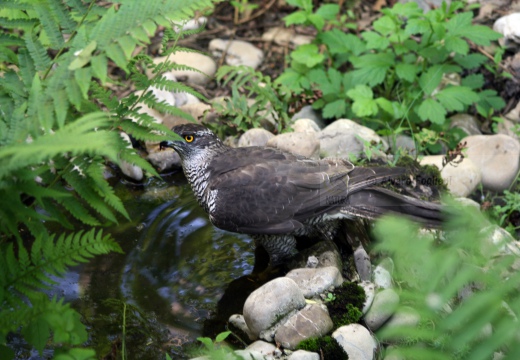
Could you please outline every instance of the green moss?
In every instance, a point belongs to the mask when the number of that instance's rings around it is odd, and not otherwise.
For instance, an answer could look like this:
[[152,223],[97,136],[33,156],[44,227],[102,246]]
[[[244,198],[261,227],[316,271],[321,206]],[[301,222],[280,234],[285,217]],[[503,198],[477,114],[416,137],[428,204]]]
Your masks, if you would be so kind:
[[328,360],[344,360],[348,359],[348,356],[334,338],[330,336],[325,336],[321,338],[311,338],[303,341],[297,346],[296,350],[304,350],[318,353],[319,354],[323,354],[323,357]]
[[342,285],[334,290],[334,299],[326,303],[329,313],[335,328],[357,322],[361,318],[362,314],[360,310],[363,306],[366,296],[363,288],[354,283],[348,282],[344,282]]

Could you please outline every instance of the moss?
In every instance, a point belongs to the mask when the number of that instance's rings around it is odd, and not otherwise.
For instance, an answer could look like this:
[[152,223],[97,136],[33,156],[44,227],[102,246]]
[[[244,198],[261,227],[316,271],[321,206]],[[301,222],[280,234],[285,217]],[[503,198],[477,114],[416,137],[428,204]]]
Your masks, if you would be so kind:
[[344,282],[342,285],[334,290],[334,299],[326,303],[331,318],[335,328],[357,322],[361,317],[363,313],[359,310],[362,308],[366,298],[363,288],[354,283],[348,282]]
[[334,338],[330,336],[325,336],[321,338],[311,338],[303,341],[297,346],[296,350],[304,350],[318,353],[319,354],[323,354],[323,358],[330,360],[344,360],[348,359],[348,356]]

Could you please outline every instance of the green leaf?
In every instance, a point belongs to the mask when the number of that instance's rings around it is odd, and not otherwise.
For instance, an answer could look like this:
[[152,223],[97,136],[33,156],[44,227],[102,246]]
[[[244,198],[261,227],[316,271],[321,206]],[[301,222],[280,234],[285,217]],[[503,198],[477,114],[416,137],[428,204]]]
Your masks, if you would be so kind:
[[366,48],[364,43],[356,36],[352,34],[346,34],[335,27],[334,29],[325,32],[318,35],[320,41],[324,43],[328,48],[329,52],[333,55],[342,54],[351,54],[358,55],[362,53]]
[[354,100],[352,107],[353,110],[356,115],[361,117],[368,116],[376,115],[378,113],[378,109],[377,102],[373,98],[373,92],[368,86],[364,85],[358,85],[353,89],[347,91],[347,96]]
[[469,51],[469,46],[467,42],[461,38],[457,36],[446,36],[444,39],[445,46],[448,51],[458,53],[456,54],[466,55]]
[[300,46],[295,50],[290,55],[293,60],[301,63],[305,65],[310,68],[314,67],[324,61],[325,58],[323,54],[320,54],[317,45],[311,44],[306,44]]
[[346,101],[343,99],[339,99],[334,101],[327,104],[323,107],[322,114],[324,118],[339,118],[343,116],[345,114],[346,110]]
[[325,24],[325,19],[321,16],[317,14],[309,14],[307,18],[310,23],[319,31],[321,31],[323,28]]
[[384,36],[388,36],[392,34],[396,31],[397,26],[390,16],[383,16],[374,22],[373,25],[374,30],[378,32]]
[[414,82],[416,79],[416,74],[419,72],[420,68],[418,65],[412,64],[400,63],[396,65],[396,73],[399,78],[405,80],[409,82]]
[[369,49],[378,49],[382,50],[387,48],[388,47],[390,42],[387,38],[383,37],[375,32],[367,31],[366,31],[361,34],[363,38],[366,42],[366,48]]
[[445,119],[446,112],[445,108],[441,105],[435,100],[430,98],[423,101],[417,109],[417,113],[422,120],[425,121],[429,120],[434,123],[441,125],[445,122],[446,118]]
[[69,66],[69,70],[75,70],[81,68],[91,61],[92,54],[94,50],[95,50],[97,45],[96,41],[92,41],[82,50],[70,64]]
[[307,14],[302,11],[298,11],[284,17],[283,20],[285,21],[285,25],[288,26],[295,24],[303,24],[305,23],[307,19]]
[[320,6],[316,12],[316,14],[320,16],[326,20],[334,20],[337,15],[339,12],[339,5],[337,4],[324,4]]
[[420,34],[424,34],[430,32],[431,30],[430,23],[428,20],[422,19],[418,18],[420,19],[410,19],[407,23],[405,29],[405,33],[408,35]]
[[227,331],[218,334],[215,339],[215,342],[221,342],[225,340],[231,333],[231,331]]
[[463,86],[451,86],[443,89],[439,92],[434,95],[440,103],[449,111],[463,111],[467,105],[470,105],[478,101],[479,101],[479,97],[474,91],[467,87]]
[[31,323],[22,328],[22,334],[27,342],[31,344],[37,350],[42,353],[45,346],[50,336],[50,329],[48,323],[41,317],[34,319]]
[[427,71],[422,74],[419,79],[419,83],[425,95],[429,95],[437,88],[441,81],[443,76],[444,70],[442,65],[435,65],[430,67]]
[[92,68],[90,67],[86,67],[84,68],[80,68],[74,71],[74,76],[81,92],[83,99],[87,99],[88,97],[88,92],[90,87],[92,74]]
[[108,68],[108,64],[107,57],[101,54],[91,58],[91,65],[93,73],[94,76],[100,79],[101,83],[105,86],[107,79]]
[[351,59],[352,63],[356,69],[352,73],[358,84],[366,84],[373,86],[380,84],[385,80],[387,72],[395,62],[395,56],[391,53],[382,52],[375,54],[369,54],[358,57],[354,57]]
[[484,78],[482,74],[472,74],[467,76],[461,80],[461,85],[465,86],[471,89],[477,89],[481,88],[484,84]]
[[393,119],[401,119],[405,116],[406,110],[405,106],[402,104],[395,101],[390,101],[387,99],[381,97],[376,99],[375,100],[375,101],[380,108],[387,113],[392,116]]
[[453,58],[456,63],[467,69],[473,69],[477,68],[483,64],[488,60],[487,57],[481,54],[474,53],[472,54],[468,54],[463,56],[459,54],[456,54]]

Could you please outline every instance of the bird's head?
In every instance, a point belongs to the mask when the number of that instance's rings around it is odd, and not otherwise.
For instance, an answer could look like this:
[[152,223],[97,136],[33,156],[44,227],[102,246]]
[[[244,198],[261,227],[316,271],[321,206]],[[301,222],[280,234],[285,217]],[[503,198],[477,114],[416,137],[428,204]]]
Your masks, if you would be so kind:
[[193,158],[200,158],[213,153],[224,147],[225,147],[218,137],[210,130],[202,125],[189,123],[190,124],[183,124],[173,127],[172,130],[174,132],[182,138],[181,140],[171,140],[163,141],[159,144],[161,149],[166,147],[173,148],[180,156],[182,160]]

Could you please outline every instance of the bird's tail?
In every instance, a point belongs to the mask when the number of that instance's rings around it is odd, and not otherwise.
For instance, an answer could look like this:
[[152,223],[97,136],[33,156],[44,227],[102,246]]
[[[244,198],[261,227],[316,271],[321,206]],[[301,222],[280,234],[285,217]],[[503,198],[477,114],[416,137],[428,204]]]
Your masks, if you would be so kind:
[[424,226],[436,228],[441,226],[443,218],[442,206],[439,204],[421,200],[394,192],[381,187],[369,187],[358,191],[349,195],[347,205],[341,208],[341,212],[350,215],[358,216],[370,219],[374,219],[385,214],[393,214],[404,215],[412,220],[420,223]]

